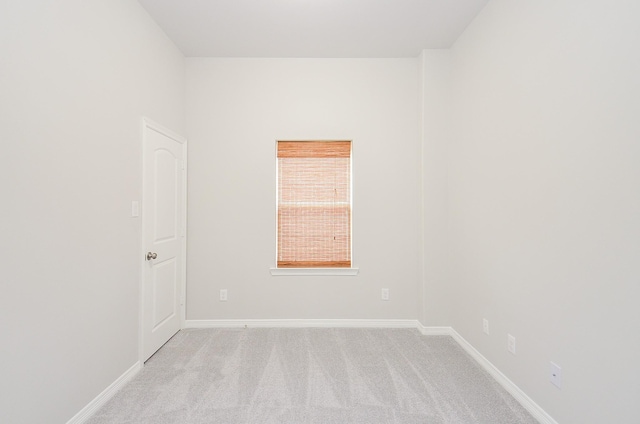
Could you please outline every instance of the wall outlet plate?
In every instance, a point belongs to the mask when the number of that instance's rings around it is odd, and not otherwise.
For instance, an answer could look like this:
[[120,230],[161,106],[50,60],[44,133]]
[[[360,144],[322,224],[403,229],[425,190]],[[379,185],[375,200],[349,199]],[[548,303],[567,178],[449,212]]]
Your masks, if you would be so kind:
[[488,335],[489,335],[489,323],[487,319],[483,319],[483,332]]
[[561,379],[562,375],[561,371],[561,367],[556,364],[552,362],[550,362],[550,380],[553,384],[559,388],[561,388]]
[[140,213],[140,205],[139,201],[132,201],[131,216],[134,217],[139,217]]
[[228,299],[228,294],[227,289],[221,289],[220,292],[220,301],[227,301]]
[[508,351],[515,355],[516,353],[516,342],[515,337],[510,334],[508,334],[507,347]]
[[389,299],[389,289],[387,288],[382,288],[381,291],[381,300],[386,301],[390,300]]

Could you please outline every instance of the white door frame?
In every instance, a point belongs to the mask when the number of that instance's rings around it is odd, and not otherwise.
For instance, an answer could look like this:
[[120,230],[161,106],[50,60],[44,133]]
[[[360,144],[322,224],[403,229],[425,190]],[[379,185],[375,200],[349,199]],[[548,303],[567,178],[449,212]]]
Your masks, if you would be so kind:
[[[182,178],[182,194],[181,205],[182,213],[181,232],[182,236],[180,261],[182,266],[180,294],[180,329],[185,328],[186,312],[186,259],[187,237],[187,139],[169,130],[146,117],[142,117],[141,134],[141,152],[140,156],[141,166],[141,185],[140,187],[141,199],[140,205],[144,205],[144,178],[145,174],[144,155],[145,150],[144,147],[145,140],[149,131],[156,131],[174,140],[182,145],[183,155]],[[145,280],[144,267],[146,263],[147,246],[145,246],[144,234],[145,224],[145,211],[142,209],[141,213],[139,267],[140,272],[139,295],[138,356],[140,365],[144,367],[144,310]]]

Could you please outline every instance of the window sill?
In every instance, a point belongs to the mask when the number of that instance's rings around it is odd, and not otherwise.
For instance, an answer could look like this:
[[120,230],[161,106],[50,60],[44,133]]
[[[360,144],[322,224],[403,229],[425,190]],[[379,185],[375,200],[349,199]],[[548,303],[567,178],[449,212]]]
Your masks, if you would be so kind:
[[355,276],[359,273],[359,268],[287,268],[275,268],[273,267],[269,269],[272,276]]

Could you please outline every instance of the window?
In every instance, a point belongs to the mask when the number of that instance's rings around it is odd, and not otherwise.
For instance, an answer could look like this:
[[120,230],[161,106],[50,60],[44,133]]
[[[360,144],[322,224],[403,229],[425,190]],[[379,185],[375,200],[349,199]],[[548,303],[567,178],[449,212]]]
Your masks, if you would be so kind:
[[351,268],[351,141],[277,141],[277,268]]

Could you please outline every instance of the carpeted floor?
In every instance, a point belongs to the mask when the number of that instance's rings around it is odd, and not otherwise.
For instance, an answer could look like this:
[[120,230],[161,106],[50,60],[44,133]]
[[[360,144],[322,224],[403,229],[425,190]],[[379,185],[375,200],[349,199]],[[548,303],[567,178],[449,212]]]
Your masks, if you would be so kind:
[[89,420],[87,424],[124,423],[186,423],[255,424],[259,423],[316,424],[464,424],[475,423],[498,424],[533,424],[538,423],[448,336],[423,336],[416,329],[281,329],[213,329],[183,330],[176,335],[147,362],[144,369]]

